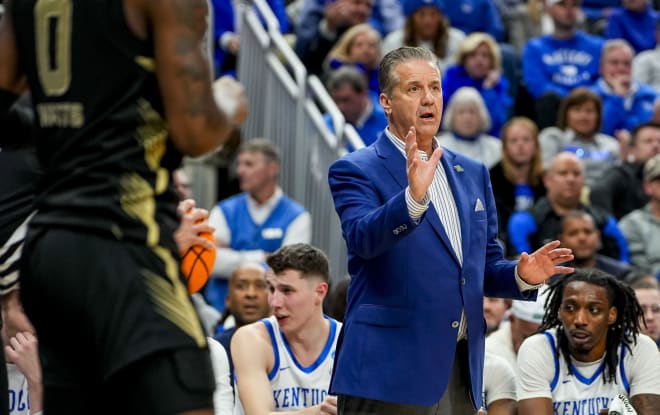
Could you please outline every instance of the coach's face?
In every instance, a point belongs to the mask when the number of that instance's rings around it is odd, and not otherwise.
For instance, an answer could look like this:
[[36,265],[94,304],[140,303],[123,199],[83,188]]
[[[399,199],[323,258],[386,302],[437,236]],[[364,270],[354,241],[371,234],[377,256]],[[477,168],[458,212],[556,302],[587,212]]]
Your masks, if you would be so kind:
[[389,97],[384,93],[380,95],[381,104],[388,116],[390,130],[400,139],[404,138],[411,127],[415,127],[418,141],[431,139],[437,132],[440,124],[443,106],[441,81],[437,67],[431,62],[424,60],[411,60],[400,63],[395,69],[398,82],[394,86]]
[[564,331],[568,340],[569,348],[572,357],[578,361],[585,362],[592,362],[598,360],[604,355],[606,348],[607,334],[609,326],[615,323],[617,318],[617,309],[609,304],[606,288],[582,281],[573,281],[568,283],[564,289],[562,301],[559,311],[559,319],[562,323]]

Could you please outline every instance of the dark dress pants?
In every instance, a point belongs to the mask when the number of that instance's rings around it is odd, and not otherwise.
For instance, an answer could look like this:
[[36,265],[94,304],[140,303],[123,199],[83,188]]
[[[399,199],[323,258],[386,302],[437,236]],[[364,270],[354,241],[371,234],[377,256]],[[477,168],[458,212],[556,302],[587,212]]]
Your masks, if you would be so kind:
[[348,395],[338,395],[338,415],[473,415],[478,411],[474,407],[471,399],[469,367],[467,341],[462,340],[457,343],[455,358],[447,388],[440,400],[431,406],[424,406],[408,404],[403,404],[374,400]]

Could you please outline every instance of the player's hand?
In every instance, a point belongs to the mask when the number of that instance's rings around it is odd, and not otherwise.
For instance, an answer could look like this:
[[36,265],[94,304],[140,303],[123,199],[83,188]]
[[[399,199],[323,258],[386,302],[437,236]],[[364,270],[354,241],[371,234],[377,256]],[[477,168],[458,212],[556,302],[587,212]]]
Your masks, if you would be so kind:
[[231,76],[223,76],[213,82],[213,91],[214,97],[218,106],[235,126],[238,126],[244,122],[248,114],[248,104],[244,86]]
[[335,396],[327,396],[320,406],[320,414],[324,415],[328,414],[329,415],[337,415],[337,397]]
[[606,79],[607,82],[610,86],[615,94],[621,96],[626,96],[629,92],[631,88],[632,83],[630,75],[621,74],[611,76]]
[[5,346],[5,354],[9,362],[14,363],[21,373],[31,382],[41,382],[41,369],[38,354],[38,344],[37,337],[33,334],[29,332],[21,332],[9,339],[9,344]]
[[213,233],[216,229],[208,224],[208,211],[204,209],[196,208],[194,201],[188,199],[181,202],[177,209],[180,216],[180,224],[174,235],[175,241],[180,252],[184,252],[193,245],[199,245],[206,249],[212,250],[216,248],[213,243],[199,234],[205,232]]
[[407,168],[408,183],[411,195],[415,201],[420,202],[424,199],[426,193],[434,178],[436,169],[443,152],[440,147],[436,148],[428,160],[423,160],[418,151],[415,128],[411,126],[405,138],[405,150],[407,161],[406,170]]

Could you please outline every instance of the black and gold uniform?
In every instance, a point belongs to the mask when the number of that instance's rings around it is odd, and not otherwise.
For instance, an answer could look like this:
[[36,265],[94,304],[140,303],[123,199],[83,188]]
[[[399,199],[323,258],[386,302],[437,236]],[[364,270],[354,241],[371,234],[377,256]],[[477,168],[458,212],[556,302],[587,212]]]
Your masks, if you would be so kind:
[[[157,413],[145,398],[150,384],[165,381],[167,374],[158,370],[161,357],[171,363],[176,377],[188,389],[210,398],[213,386],[204,334],[180,275],[178,251],[172,236],[178,224],[176,213],[177,200],[170,183],[171,172],[182,159],[169,138],[154,67],[152,43],[135,37],[126,23],[122,0],[14,0],[12,11],[21,71],[27,74],[35,113],[37,155],[45,172],[38,186],[35,216],[30,225],[21,272],[23,304],[38,333],[43,363],[47,413],[67,409],[67,414],[99,409],[103,396],[111,395],[117,407],[108,406],[108,411]],[[161,406],[171,412],[207,407],[207,403],[189,403],[177,393],[168,394],[156,389]]]

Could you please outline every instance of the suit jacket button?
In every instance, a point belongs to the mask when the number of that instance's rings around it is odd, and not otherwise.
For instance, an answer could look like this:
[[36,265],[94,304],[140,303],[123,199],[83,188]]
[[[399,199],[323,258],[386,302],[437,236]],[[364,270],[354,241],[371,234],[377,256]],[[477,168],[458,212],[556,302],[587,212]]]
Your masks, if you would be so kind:
[[459,323],[458,321],[454,321],[451,323],[451,327],[453,328],[457,328],[459,327]]
[[461,278],[461,284],[464,285],[466,284],[466,278]]

